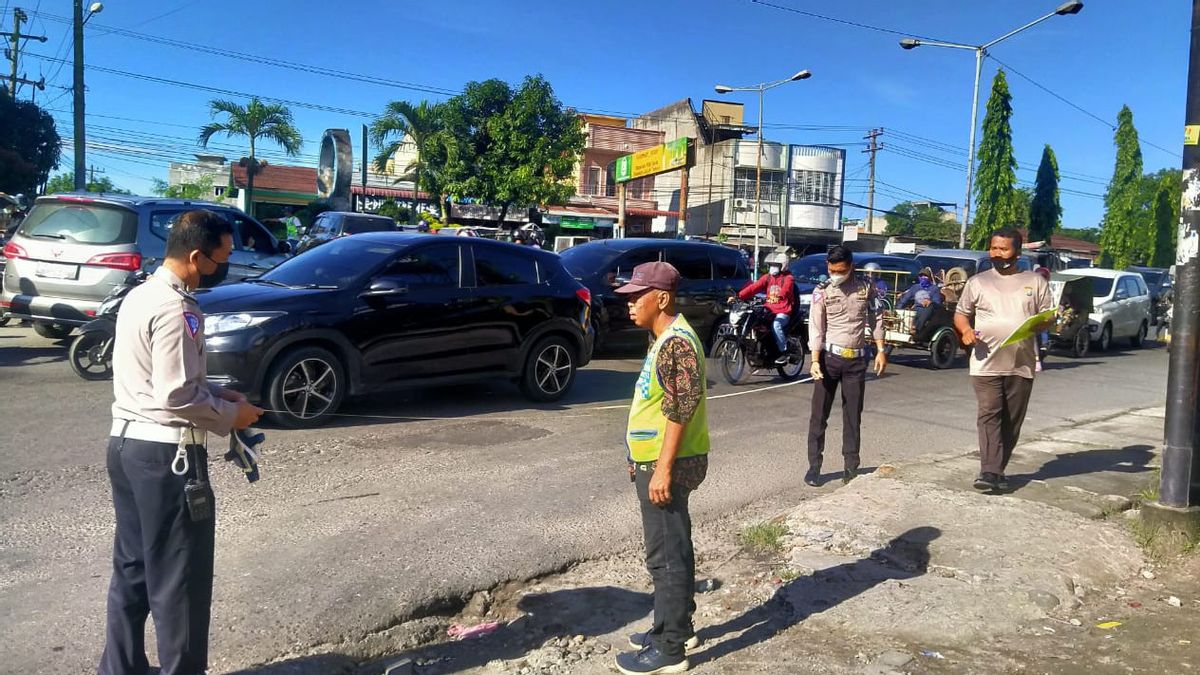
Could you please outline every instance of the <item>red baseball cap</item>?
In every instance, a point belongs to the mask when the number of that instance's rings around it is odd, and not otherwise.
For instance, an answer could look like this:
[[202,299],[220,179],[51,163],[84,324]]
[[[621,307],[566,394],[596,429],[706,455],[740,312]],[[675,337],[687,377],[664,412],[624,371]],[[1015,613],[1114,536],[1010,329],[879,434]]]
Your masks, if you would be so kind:
[[615,291],[619,294],[633,294],[652,289],[668,291],[674,293],[677,289],[680,278],[680,274],[674,266],[665,262],[649,262],[638,265],[634,269],[630,282]]

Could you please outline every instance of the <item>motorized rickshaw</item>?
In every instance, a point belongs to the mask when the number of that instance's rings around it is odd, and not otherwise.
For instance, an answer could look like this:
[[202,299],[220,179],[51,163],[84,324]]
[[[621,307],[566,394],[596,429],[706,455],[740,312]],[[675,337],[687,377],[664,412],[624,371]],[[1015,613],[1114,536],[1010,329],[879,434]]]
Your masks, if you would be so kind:
[[898,307],[900,297],[910,284],[908,280],[910,273],[906,271],[864,269],[855,271],[869,278],[871,274],[888,275],[888,291],[880,309],[883,313],[885,352],[890,355],[897,347],[917,349],[928,351],[930,366],[935,369],[945,369],[953,366],[959,350],[959,337],[954,327],[953,318],[954,303],[947,296],[944,303],[932,305],[928,319],[918,328],[916,309],[902,309]]
[[1050,331],[1050,347],[1063,350],[1079,359],[1087,354],[1090,346],[1091,336],[1088,328],[1089,316],[1093,308],[1093,291],[1091,281],[1088,277],[1073,276],[1068,273],[1052,273],[1049,283],[1053,302],[1057,309],[1055,324]]

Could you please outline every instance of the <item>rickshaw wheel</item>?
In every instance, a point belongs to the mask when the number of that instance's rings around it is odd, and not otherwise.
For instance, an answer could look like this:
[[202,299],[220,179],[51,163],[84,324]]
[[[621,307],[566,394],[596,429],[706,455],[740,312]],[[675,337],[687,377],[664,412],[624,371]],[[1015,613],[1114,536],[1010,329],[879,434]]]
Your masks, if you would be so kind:
[[957,340],[953,330],[945,327],[936,334],[930,344],[930,366],[935,369],[946,369],[953,366],[957,353]]
[[1071,352],[1072,356],[1076,358],[1082,358],[1087,355],[1090,347],[1090,336],[1086,326],[1076,332],[1073,342]]

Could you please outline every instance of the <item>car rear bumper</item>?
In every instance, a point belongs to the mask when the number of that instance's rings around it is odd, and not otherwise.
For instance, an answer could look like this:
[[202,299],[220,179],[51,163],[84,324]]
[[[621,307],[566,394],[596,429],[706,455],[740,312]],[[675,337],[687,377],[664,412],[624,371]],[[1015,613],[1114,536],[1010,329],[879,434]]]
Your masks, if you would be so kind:
[[38,295],[12,294],[6,292],[0,295],[0,312],[15,318],[52,322],[72,326],[81,326],[95,318],[102,300],[92,301],[58,298],[50,296]]

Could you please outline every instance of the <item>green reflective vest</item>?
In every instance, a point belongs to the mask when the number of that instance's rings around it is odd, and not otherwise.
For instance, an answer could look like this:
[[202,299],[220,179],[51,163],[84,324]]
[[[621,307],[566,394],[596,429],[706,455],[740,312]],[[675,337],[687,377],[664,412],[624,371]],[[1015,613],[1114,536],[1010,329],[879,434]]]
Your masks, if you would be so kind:
[[[636,384],[628,421],[626,440],[630,458],[635,462],[649,462],[657,460],[661,452],[668,420],[661,410],[665,391],[657,375],[658,358],[661,347],[670,338],[681,337],[689,341],[697,353],[702,389],[706,382],[703,344],[687,321],[681,314],[672,323],[657,339],[649,350]],[[685,427],[677,457],[688,457],[708,454],[710,443],[706,410],[706,401],[702,392],[701,401],[693,417]]]

